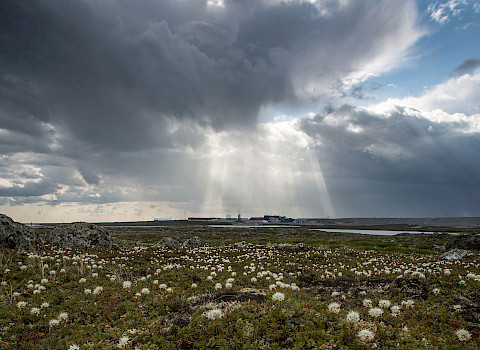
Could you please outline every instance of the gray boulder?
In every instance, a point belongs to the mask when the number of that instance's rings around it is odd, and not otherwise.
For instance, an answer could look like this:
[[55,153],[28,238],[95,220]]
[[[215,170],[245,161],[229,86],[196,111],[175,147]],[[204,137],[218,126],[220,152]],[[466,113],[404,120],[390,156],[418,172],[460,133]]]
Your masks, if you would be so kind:
[[173,238],[169,237],[164,237],[161,241],[156,244],[155,247],[158,247],[168,249],[177,250],[182,248],[182,244],[180,244],[180,242]]
[[466,256],[468,252],[466,250],[458,249],[453,249],[442,254],[440,257],[441,260],[452,261],[459,260]]
[[250,249],[254,247],[253,244],[245,242],[246,241],[242,241],[234,244],[233,247],[240,250],[245,250]]
[[14,221],[9,217],[3,214],[0,214],[0,246],[13,249],[23,248],[25,249],[39,242],[38,236],[33,233],[31,229],[27,226],[23,224]]
[[182,243],[182,248],[192,248],[199,247],[203,245],[203,243],[199,237],[195,236],[193,237],[188,239]]
[[62,248],[74,248],[94,246],[99,246],[111,249],[113,245],[113,239],[106,229],[100,227],[90,223],[80,222],[75,223],[59,225],[52,230],[46,237],[46,242]]
[[287,243],[283,243],[281,244],[277,244],[276,247],[279,250],[284,251],[295,252],[299,252],[307,250],[303,243],[299,243],[294,245],[292,244]]

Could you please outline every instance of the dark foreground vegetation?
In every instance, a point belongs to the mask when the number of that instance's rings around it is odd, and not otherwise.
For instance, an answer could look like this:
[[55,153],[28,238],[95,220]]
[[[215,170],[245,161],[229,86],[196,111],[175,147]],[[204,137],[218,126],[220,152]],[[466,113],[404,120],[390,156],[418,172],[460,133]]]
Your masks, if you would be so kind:
[[[172,224],[162,227],[108,227],[115,243],[112,249],[98,247],[60,248],[49,245],[39,245],[32,249],[0,249],[0,349],[345,349],[478,349],[480,345],[480,261],[478,250],[471,250],[460,260],[442,261],[440,257],[453,238],[448,234],[379,236],[313,231],[308,228],[216,228],[192,225],[176,226]],[[181,243],[196,235],[201,246],[166,248],[164,237],[171,237]]]

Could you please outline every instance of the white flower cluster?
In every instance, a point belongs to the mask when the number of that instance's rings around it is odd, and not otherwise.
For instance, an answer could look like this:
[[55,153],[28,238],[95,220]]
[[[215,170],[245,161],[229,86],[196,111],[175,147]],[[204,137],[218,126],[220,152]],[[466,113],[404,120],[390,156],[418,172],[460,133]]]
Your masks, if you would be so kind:
[[206,316],[209,319],[217,319],[223,317],[223,313],[221,309],[212,309],[207,311],[202,315]]
[[279,301],[283,301],[285,299],[285,295],[284,294],[280,292],[277,292],[272,295],[272,300],[276,302]]
[[471,335],[469,331],[464,329],[460,329],[456,331],[456,335],[459,340],[462,341],[467,341],[471,339]]
[[373,340],[375,336],[373,332],[367,329],[363,329],[359,331],[357,335],[361,342],[369,342]]

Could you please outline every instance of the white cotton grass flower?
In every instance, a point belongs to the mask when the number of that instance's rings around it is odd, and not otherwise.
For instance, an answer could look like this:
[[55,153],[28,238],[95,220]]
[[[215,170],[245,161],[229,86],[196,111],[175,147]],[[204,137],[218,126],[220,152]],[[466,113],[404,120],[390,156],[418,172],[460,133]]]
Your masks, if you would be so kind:
[[168,287],[167,289],[166,287],[166,291],[169,293],[172,293],[173,292],[173,288],[172,287]]
[[41,279],[40,283],[42,284],[46,284],[50,281],[48,279],[44,278],[42,279]]
[[191,286],[191,288],[197,288],[198,286],[196,283],[192,283]]
[[77,345],[76,344],[72,344],[68,349],[69,350],[80,350],[80,347]]
[[68,314],[65,312],[63,312],[59,314],[58,319],[60,321],[63,323],[66,323],[68,320]]
[[360,315],[359,313],[355,311],[352,311],[348,313],[346,317],[347,322],[352,323],[356,323],[360,322]]
[[372,300],[370,299],[364,299],[363,302],[363,306],[368,307],[374,306],[373,305]]
[[463,329],[460,329],[455,332],[455,333],[459,341],[467,341],[471,339],[471,333],[467,330]]
[[333,302],[328,305],[328,307],[329,311],[333,313],[337,314],[341,311],[340,310],[341,305],[339,303]]
[[87,281],[86,278],[80,278],[79,281],[80,284],[85,283]]
[[123,289],[127,289],[131,288],[131,283],[132,285],[131,281],[124,281],[123,284]]
[[102,286],[98,286],[93,290],[93,294],[96,295],[100,294],[103,290],[103,287]]
[[432,291],[433,294],[435,295],[439,295],[440,293],[440,289],[438,288],[434,288]]
[[400,314],[401,308],[397,305],[395,305],[390,308],[390,309],[392,316],[396,316]]
[[36,316],[37,315],[39,315],[40,311],[40,309],[36,307],[32,307],[30,311],[30,315],[31,314]]
[[216,283],[215,285],[215,289],[218,290],[222,289],[222,284],[220,283]]
[[205,311],[203,315],[209,319],[217,319],[223,317],[223,313],[222,310],[218,309],[212,309],[212,310]]
[[375,335],[373,332],[367,329],[363,329],[358,332],[357,336],[360,340],[360,341],[365,343],[368,342],[372,341],[374,339]]
[[285,299],[285,295],[284,294],[280,292],[277,292],[272,295],[272,300],[276,302],[283,301]]
[[227,289],[231,289],[233,286],[234,285],[230,282],[226,282],[225,284],[225,288]]
[[25,301],[19,301],[17,304],[17,308],[21,309],[26,307],[28,303]]
[[410,308],[414,306],[414,301],[411,299],[407,299],[409,300],[403,301],[402,300],[401,305],[407,308]]
[[57,319],[51,319],[49,322],[49,326],[51,327],[58,326],[60,323],[61,322]]
[[84,294],[88,295],[92,293],[92,290],[88,288],[87,288],[85,289],[84,290]]
[[382,308],[389,308],[391,306],[391,302],[389,300],[381,299],[383,300],[379,300],[379,306]]
[[50,307],[50,304],[47,302],[45,302],[41,304],[40,307],[40,308],[44,309]]
[[128,345],[129,339],[129,337],[128,336],[124,336],[119,339],[119,343],[117,345],[118,348],[124,348]]
[[382,316],[383,312],[384,311],[380,308],[376,307],[374,308],[370,308],[369,313],[369,315],[375,318]]

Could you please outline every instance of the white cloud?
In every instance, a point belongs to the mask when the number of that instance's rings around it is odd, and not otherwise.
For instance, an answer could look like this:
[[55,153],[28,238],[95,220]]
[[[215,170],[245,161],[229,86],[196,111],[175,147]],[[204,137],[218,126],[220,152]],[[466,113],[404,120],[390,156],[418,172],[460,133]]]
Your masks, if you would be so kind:
[[465,10],[465,6],[469,4],[467,0],[451,0],[441,3],[437,2],[429,4],[428,9],[431,19],[441,24],[444,24],[450,21],[451,17],[457,17]]
[[371,106],[372,110],[381,110],[396,105],[409,107],[421,111],[422,115],[437,121],[441,120],[444,121],[463,121],[468,123],[471,127],[473,131],[479,131],[477,117],[480,113],[480,69],[476,69],[473,73],[451,78],[446,81],[427,90],[420,97],[409,97],[402,99],[391,99],[376,106]]
[[480,13],[480,2],[478,2],[473,5],[474,9],[474,10],[476,13]]

